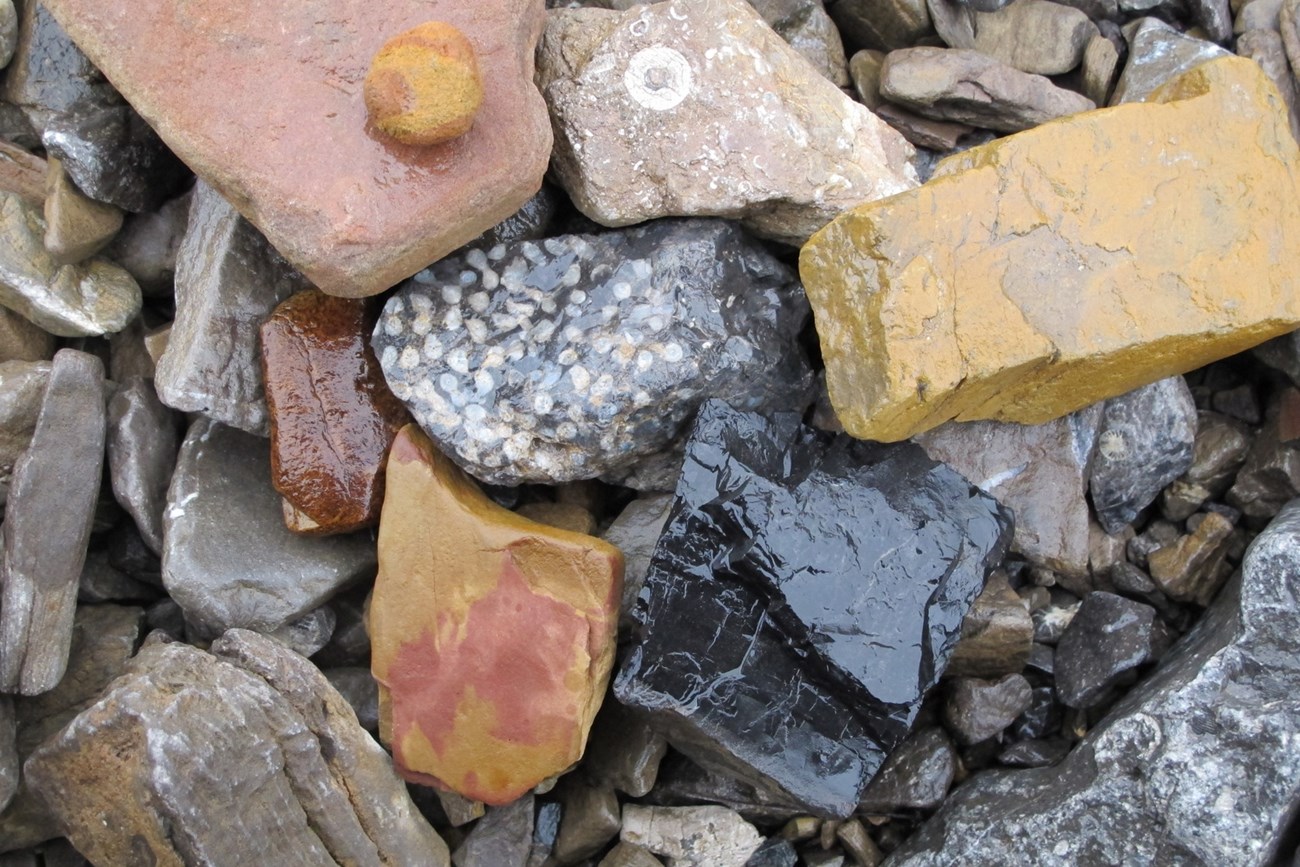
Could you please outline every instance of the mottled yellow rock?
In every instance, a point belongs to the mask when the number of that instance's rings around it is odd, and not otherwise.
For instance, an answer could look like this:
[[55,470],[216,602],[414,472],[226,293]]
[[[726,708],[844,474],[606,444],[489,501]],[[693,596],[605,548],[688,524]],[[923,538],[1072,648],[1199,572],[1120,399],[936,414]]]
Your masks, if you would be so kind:
[[902,440],[948,420],[992,419],[1037,424],[1150,382],[1231,355],[1300,325],[1300,206],[1297,145],[1288,132],[1286,109],[1276,89],[1253,62],[1224,57],[1187,72],[1153,94],[1148,101],[1077,115],[947,158],[924,187],[848,211],[814,236],[801,252],[800,271],[816,316],[831,401],[846,430],[858,437],[886,441]]

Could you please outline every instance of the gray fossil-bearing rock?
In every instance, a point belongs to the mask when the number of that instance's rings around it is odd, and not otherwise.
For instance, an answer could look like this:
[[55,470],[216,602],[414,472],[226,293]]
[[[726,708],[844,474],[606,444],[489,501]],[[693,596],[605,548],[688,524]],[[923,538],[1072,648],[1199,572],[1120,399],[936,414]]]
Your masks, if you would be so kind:
[[112,488],[117,500],[133,519],[146,545],[156,554],[161,555],[163,550],[163,513],[181,439],[177,414],[162,404],[150,380],[135,377],[119,385],[108,405],[108,458]]

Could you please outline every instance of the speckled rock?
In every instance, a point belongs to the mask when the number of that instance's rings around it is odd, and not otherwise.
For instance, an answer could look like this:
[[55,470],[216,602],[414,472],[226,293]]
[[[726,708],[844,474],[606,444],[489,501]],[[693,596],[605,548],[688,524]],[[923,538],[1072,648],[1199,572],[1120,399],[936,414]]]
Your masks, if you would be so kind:
[[799,245],[841,210],[915,187],[917,180],[909,161],[914,151],[898,134],[816,72],[743,0],[672,0],[619,13],[592,9],[554,10],[539,50],[539,84],[550,108],[556,140],[552,171],[581,211],[602,225],[623,226],[663,216],[720,216],[738,219],[760,235]]
[[[1300,320],[1300,293],[1293,288],[1300,264],[1286,258],[1288,226],[1300,225],[1297,150],[1272,83],[1252,61],[1226,56],[1196,68],[1160,90],[1159,101],[1088,114],[971,149],[946,159],[926,187],[845,214],[819,233],[801,252],[800,271],[816,317],[832,405],[848,433],[875,440],[904,439],[945,421],[988,418],[1034,424],[1235,353],[1289,330]],[[1152,135],[1178,138],[1178,161],[1145,144]],[[1213,212],[1188,214],[1187,201],[1215,201]],[[1116,286],[1144,286],[1140,306]],[[1175,237],[1163,230],[1172,220],[1181,228]],[[934,212],[958,216],[934,222]]]
[[1110,105],[1144,101],[1161,86],[1188,71],[1213,59],[1229,56],[1230,52],[1211,42],[1182,33],[1159,19],[1148,17],[1131,23],[1124,29],[1129,47],[1128,58],[1111,97]]
[[387,468],[387,489],[379,531],[380,568],[368,614],[373,673],[380,685],[381,737],[392,747],[397,770],[412,781],[439,786],[490,804],[507,804],[579,760],[613,663],[622,560],[616,548],[600,540],[531,522],[494,504],[411,424],[395,440]]
[[163,513],[181,439],[177,416],[160,402],[151,381],[138,377],[119,384],[108,405],[108,460],[114,496],[135,522],[142,538],[151,551],[160,556],[163,551]]
[[1094,706],[1104,699],[1109,688],[1119,682],[1125,674],[1145,664],[1158,660],[1168,645],[1170,636],[1153,607],[1106,592],[1094,592],[1087,595],[1058,642],[1055,655],[1054,672],[1058,697],[1068,707],[1086,708]]
[[642,846],[652,852],[666,857],[676,867],[742,867],[764,840],[756,829],[733,811],[719,806],[684,807],[680,808],[650,807],[628,804],[623,808],[623,822],[620,838],[623,842]]
[[4,504],[8,497],[14,465],[28,448],[35,428],[50,371],[50,362],[0,362],[0,505]]
[[973,49],[1021,71],[1043,75],[1053,75],[1069,72],[1081,63],[1088,40],[1098,31],[1085,13],[1067,4],[1036,0],[1016,0],[993,11],[982,11],[958,0],[929,0],[928,4],[937,32],[948,46],[959,49]]
[[793,409],[806,403],[812,377],[797,337],[806,319],[806,307],[793,274],[737,228],[721,221],[667,221],[603,235],[574,235],[474,250],[441,262],[409,281],[386,303],[372,341],[390,387],[439,446],[469,473],[491,484],[552,483],[602,476],[620,479],[648,458],[670,451],[699,403],[712,396],[744,408]]

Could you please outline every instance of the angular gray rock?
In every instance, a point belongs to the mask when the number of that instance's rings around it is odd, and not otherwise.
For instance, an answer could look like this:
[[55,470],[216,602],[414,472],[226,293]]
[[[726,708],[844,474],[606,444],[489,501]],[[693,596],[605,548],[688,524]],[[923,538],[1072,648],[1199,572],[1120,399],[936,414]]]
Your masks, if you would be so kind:
[[1023,72],[1044,75],[1056,75],[1070,71],[1081,63],[1087,43],[1099,31],[1085,13],[1066,4],[1039,0],[1016,0],[993,11],[982,11],[958,0],[928,0],[928,5],[937,33],[950,48],[974,50]]
[[150,297],[170,297],[173,290],[177,255],[187,227],[192,194],[187,193],[165,203],[155,211],[128,216],[122,228],[109,247],[106,255],[124,268],[135,278],[143,293]]
[[40,134],[51,117],[82,104],[112,100],[115,94],[111,85],[76,46],[55,20],[43,3],[34,1],[17,4],[19,14],[17,38],[12,64],[6,73],[0,93],[0,98],[23,109]]
[[114,494],[118,502],[134,520],[142,538],[151,551],[161,556],[163,549],[163,513],[181,439],[179,421],[175,413],[161,403],[151,381],[136,377],[120,383],[108,405],[108,435],[107,442],[110,477]]
[[1107,533],[1114,534],[1133,521],[1141,510],[1149,506],[1169,483],[1186,473],[1192,463],[1197,420],[1195,401],[1183,377],[1175,375],[1106,401],[1098,437],[1096,454],[1089,479],[1089,486],[1098,521]]
[[647,807],[628,803],[623,809],[623,823],[619,838],[624,842],[641,846],[653,853],[667,857],[675,867],[742,867],[764,841],[755,828],[734,811],[718,806],[684,807]]
[[310,657],[323,648],[329,642],[336,624],[336,615],[328,605],[323,605],[301,617],[286,623],[275,630],[267,634],[303,657]]
[[208,419],[194,421],[182,444],[169,491],[164,519],[163,581],[170,595],[181,605],[191,626],[214,635],[234,626],[268,633],[316,608],[348,584],[372,575],[376,565],[375,543],[370,532],[330,537],[302,537],[291,533],[283,524],[280,498],[271,485],[269,442]]
[[1282,439],[1278,419],[1274,418],[1267,422],[1254,438],[1226,497],[1228,503],[1252,518],[1270,518],[1300,492],[1300,443]]
[[36,426],[51,367],[49,362],[6,361],[0,364],[0,506],[7,501],[14,465],[27,449]]
[[575,775],[568,775],[556,789],[563,807],[559,831],[554,848],[554,857],[559,863],[574,864],[597,854],[612,840],[618,836],[621,824],[619,799],[612,788],[590,785]]
[[1274,29],[1251,29],[1241,34],[1236,40],[1236,54],[1254,60],[1264,71],[1277,87],[1286,106],[1293,137],[1300,138],[1300,96],[1297,92],[1296,80],[1292,72],[1281,35]]
[[457,867],[496,867],[500,865],[525,865],[530,851],[534,826],[534,797],[530,793],[507,805],[489,809],[484,817],[480,819],[463,842],[452,855],[452,863]]
[[1294,602],[1300,591],[1300,503],[1292,502],[1251,545],[1232,591],[1222,594],[1203,619],[1166,658],[1162,667],[1113,709],[1060,765],[1051,768],[979,774],[960,788],[936,816],[892,854],[892,867],[917,867],[958,863],[1177,864],[1232,867],[1272,863],[1281,843],[1300,800],[1300,744],[1293,735],[1300,722],[1300,614]]
[[911,734],[889,758],[863,793],[859,807],[861,813],[889,814],[902,810],[932,810],[942,803],[954,781],[959,762],[957,752],[951,740],[941,727],[929,726]]
[[593,724],[583,761],[583,771],[589,779],[598,784],[615,788],[633,798],[644,797],[654,788],[660,764],[667,752],[668,742],[651,727],[646,719],[614,700],[607,700],[602,705]]
[[1126,674],[1143,665],[1158,660],[1169,644],[1169,633],[1152,606],[1106,592],[1094,592],[1087,595],[1057,643],[1054,662],[1057,696],[1067,707],[1086,708],[1094,706],[1106,698],[1106,692]]
[[78,585],[87,550],[101,478],[106,424],[103,394],[103,364],[94,356],[66,348],[55,355],[31,443],[14,468],[3,528],[3,560],[0,564],[0,691],[34,696],[53,688],[62,677],[67,665]]
[[656,544],[667,520],[673,500],[672,494],[651,494],[629,502],[602,535],[604,539],[619,548],[624,557],[623,593],[620,608],[620,631],[631,627],[631,613],[644,582]]
[[1230,55],[1228,51],[1213,43],[1184,34],[1157,18],[1147,17],[1130,23],[1123,29],[1129,45],[1128,58],[1111,98],[1110,105],[1142,101],[1167,81],[1209,60]]
[[286,263],[258,231],[215,191],[200,181],[193,194],[187,231],[177,254],[175,283],[176,315],[166,350],[157,364],[156,387],[163,403],[181,411],[202,413],[214,419],[252,433],[268,436],[269,424],[263,388],[259,328],[277,304],[296,292],[310,288],[306,280]]
[[324,669],[322,672],[331,684],[348,703],[356,714],[360,725],[374,735],[378,730],[378,687],[368,667],[355,666]]
[[995,678],[1020,672],[1028,661],[1032,649],[1034,628],[1027,605],[1012,588],[1005,573],[999,570],[993,573],[962,622],[961,635],[955,647],[946,673],[947,677],[972,677]]
[[538,84],[550,108],[556,141],[551,170],[582,212],[602,225],[623,226],[663,216],[721,216],[739,220],[756,233],[798,246],[843,210],[917,186],[910,145],[888,126],[820,75],[743,0],[672,0],[624,12],[554,9],[538,52]]

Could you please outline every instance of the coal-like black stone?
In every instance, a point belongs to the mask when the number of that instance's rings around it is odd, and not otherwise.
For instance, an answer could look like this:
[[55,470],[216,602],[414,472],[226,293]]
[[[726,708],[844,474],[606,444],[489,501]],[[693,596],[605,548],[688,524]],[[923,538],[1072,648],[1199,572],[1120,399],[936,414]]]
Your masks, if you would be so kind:
[[674,746],[704,764],[789,795],[821,815],[846,816],[856,807],[863,788],[911,727],[922,698],[943,672],[967,609],[1006,550],[1012,528],[1009,513],[951,469],[911,444],[881,445],[814,430],[788,412],[768,416],[737,411],[720,401],[708,401],[701,409],[690,437],[671,515],[656,549],[636,611],[635,643],[615,682],[619,700],[649,712]]

